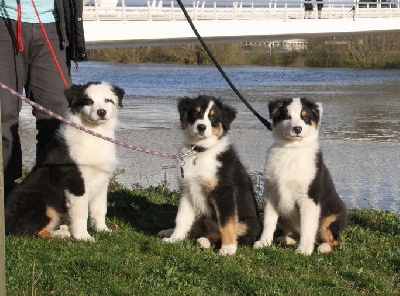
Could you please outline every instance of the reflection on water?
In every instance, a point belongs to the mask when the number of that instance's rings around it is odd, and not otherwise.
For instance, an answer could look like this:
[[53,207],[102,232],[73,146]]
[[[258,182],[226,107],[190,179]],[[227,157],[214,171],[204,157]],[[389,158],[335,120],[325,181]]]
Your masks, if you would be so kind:
[[[399,185],[400,161],[400,94],[400,70],[307,69],[287,68],[255,67],[225,67],[225,71],[242,94],[262,116],[268,118],[268,102],[274,98],[297,97],[307,97],[322,103],[324,109],[322,118],[321,143],[325,161],[330,170],[339,193],[349,207],[364,207],[400,211],[400,189]],[[99,80],[104,80],[116,84],[125,89],[124,107],[120,113],[119,139],[134,145],[173,154],[177,152],[181,144],[181,135],[176,104],[179,97],[206,94],[220,97],[237,109],[239,113],[232,125],[231,136],[243,161],[250,172],[263,172],[266,149],[272,143],[271,135],[237,97],[213,66],[137,65],[129,65],[110,63],[85,62],[79,64],[79,70],[73,73],[73,82],[78,83]],[[161,166],[172,164],[170,162],[138,153],[119,149],[121,163],[127,170],[123,182],[129,185],[140,181],[145,185],[155,185],[162,181],[165,177],[172,187],[176,186],[176,172],[172,170],[162,171]]]

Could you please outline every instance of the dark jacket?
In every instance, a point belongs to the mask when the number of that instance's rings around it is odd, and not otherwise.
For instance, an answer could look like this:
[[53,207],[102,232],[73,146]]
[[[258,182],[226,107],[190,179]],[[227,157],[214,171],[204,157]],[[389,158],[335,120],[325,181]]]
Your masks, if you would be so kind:
[[87,61],[87,56],[85,46],[85,41],[84,34],[82,13],[83,13],[83,0],[55,0],[55,5],[59,15],[60,21],[60,27],[61,47],[66,48],[67,54],[67,60],[77,62],[80,61]]

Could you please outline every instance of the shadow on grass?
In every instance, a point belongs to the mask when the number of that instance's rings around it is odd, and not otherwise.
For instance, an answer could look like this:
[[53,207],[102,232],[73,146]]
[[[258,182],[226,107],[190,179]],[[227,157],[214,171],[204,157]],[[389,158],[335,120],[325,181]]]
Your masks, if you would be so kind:
[[114,220],[122,221],[134,229],[149,235],[156,235],[161,230],[174,227],[177,210],[177,206],[179,194],[177,192],[169,190],[160,185],[160,186],[145,188],[137,188],[132,190],[126,189],[118,189],[108,193],[108,211],[107,216],[110,220]]

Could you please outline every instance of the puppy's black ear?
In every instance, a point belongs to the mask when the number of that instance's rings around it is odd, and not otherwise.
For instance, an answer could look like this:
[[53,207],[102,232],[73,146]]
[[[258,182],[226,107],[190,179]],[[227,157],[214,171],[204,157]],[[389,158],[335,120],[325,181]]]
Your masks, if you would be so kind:
[[233,107],[223,104],[222,107],[222,114],[223,122],[222,120],[223,127],[227,130],[231,129],[230,128],[230,125],[236,117],[237,111]]
[[316,103],[312,101],[305,98],[301,98],[301,102],[311,110],[313,117],[314,118],[310,118],[318,125],[320,122],[321,118],[323,109],[322,108],[322,104],[320,103]]
[[283,106],[284,102],[281,100],[273,100],[275,101],[271,101],[268,106],[269,110],[270,119],[275,118],[273,117],[278,117],[280,115],[279,108]]
[[122,100],[125,94],[125,93],[124,89],[121,88],[115,85],[112,85],[113,91],[116,95],[118,98],[118,106],[122,108]]
[[191,103],[192,99],[191,99],[187,97],[183,97],[185,98],[181,98],[178,103],[178,111],[180,115],[180,121],[183,122],[187,114],[187,112]]
[[69,104],[69,108],[70,107],[75,103],[73,102],[77,100],[78,94],[83,92],[84,86],[82,85],[76,85],[74,84],[69,87],[69,88],[64,90],[64,94]]

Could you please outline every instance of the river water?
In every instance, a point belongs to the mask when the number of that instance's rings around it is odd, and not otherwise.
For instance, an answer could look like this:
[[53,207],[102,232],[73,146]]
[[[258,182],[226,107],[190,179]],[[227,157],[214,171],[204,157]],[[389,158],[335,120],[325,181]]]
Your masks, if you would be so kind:
[[[286,68],[247,66],[224,67],[228,76],[243,95],[262,116],[268,118],[268,102],[274,98],[305,97],[323,103],[323,111],[320,141],[326,164],[330,170],[338,192],[348,207],[368,208],[400,211],[400,70],[373,70]],[[272,135],[245,106],[230,88],[214,66],[153,65],[145,64],[131,65],[100,62],[79,63],[78,71],[73,71],[73,83],[80,83],[100,80],[109,81],[125,89],[124,107],[120,111],[120,122],[117,134],[118,140],[137,146],[172,154],[177,153],[181,146],[182,138],[176,106],[178,98],[203,94],[220,97],[239,111],[231,127],[230,136],[244,164],[253,175],[261,174],[264,167],[266,150],[272,142]],[[177,187],[177,168],[168,168],[176,164],[173,160],[157,157],[120,147],[118,151],[120,160],[119,168],[125,169],[125,174],[118,176],[119,181],[129,186],[137,183],[143,186],[156,185],[166,180],[173,189]],[[29,107],[24,107],[21,126],[29,128],[31,121]],[[33,161],[29,151],[24,157],[24,163]]]

